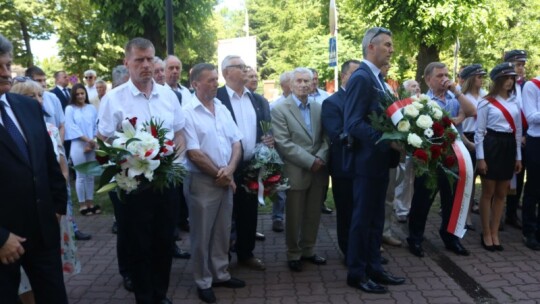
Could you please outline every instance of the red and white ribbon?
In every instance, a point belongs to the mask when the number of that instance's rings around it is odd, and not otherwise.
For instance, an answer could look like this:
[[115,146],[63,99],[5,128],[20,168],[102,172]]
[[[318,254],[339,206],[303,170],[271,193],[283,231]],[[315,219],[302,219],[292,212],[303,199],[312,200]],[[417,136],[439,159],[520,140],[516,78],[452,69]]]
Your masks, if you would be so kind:
[[[465,227],[472,190],[472,184],[474,181],[474,171],[472,161],[468,152],[460,137],[457,137],[455,142],[452,145],[458,164],[458,179],[454,196],[453,205],[447,231],[458,237],[462,238],[466,231]],[[386,113],[388,117],[390,117],[394,125],[396,125],[404,118],[401,109],[413,102],[412,98],[407,98],[395,102],[387,108]],[[457,134],[458,132],[453,124],[452,127]]]

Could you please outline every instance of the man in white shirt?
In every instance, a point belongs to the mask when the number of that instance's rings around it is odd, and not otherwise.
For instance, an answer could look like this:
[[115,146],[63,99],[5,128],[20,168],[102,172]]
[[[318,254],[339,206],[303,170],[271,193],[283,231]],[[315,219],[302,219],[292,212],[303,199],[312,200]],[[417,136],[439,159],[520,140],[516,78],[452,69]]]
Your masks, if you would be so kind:
[[310,68],[313,74],[312,87],[312,89],[309,95],[309,97],[314,99],[317,102],[322,104],[323,101],[331,95],[326,92],[318,87],[319,84],[318,73],[315,69]]
[[90,100],[97,96],[98,95],[95,83],[97,79],[97,75],[96,71],[92,70],[88,70],[84,72],[84,77],[86,84],[85,88],[86,88],[88,95],[88,99]]
[[[155,191],[151,188],[125,194],[125,203],[121,211],[123,221],[118,223],[118,230],[128,230],[126,243],[131,257],[128,268],[131,272],[135,296],[137,303],[171,303],[167,296],[172,258],[173,235],[176,206],[178,199],[178,191],[173,187],[159,191]],[[167,129],[166,138],[174,141],[176,147],[182,152],[184,145],[184,141],[182,132],[185,122],[184,114],[174,95],[169,89],[157,84],[153,80],[153,63],[155,52],[155,48],[149,40],[142,38],[134,38],[126,45],[124,62],[129,72],[130,80],[110,91],[103,99],[99,110],[98,137],[104,140],[110,141],[125,119],[137,117],[137,127],[153,118],[163,122],[163,128]]]
[[201,63],[192,68],[191,80],[196,92],[191,103],[185,106],[186,120],[185,132],[187,148],[187,166],[191,174],[184,182],[184,193],[189,206],[192,230],[190,234],[191,245],[193,256],[193,275],[197,285],[199,298],[206,303],[215,303],[216,299],[212,287],[242,288],[246,283],[233,277],[228,272],[229,259],[228,254],[233,202],[233,192],[241,187],[235,184],[233,175],[241,158],[241,143],[242,135],[233,120],[231,114],[216,97],[218,82],[218,76],[214,66],[206,63]]
[[[260,121],[270,121],[270,115],[268,103],[255,98],[245,86],[247,69],[243,60],[239,56],[229,55],[223,60],[221,68],[226,84],[217,90],[217,97],[229,110],[240,131],[243,135],[242,144],[242,160],[235,175],[235,181],[240,185],[244,180],[243,170],[249,163],[253,157],[256,144],[260,142],[272,147],[274,143],[272,136],[263,134]],[[247,193],[243,187],[238,187],[234,197],[234,209],[233,214],[237,237],[236,242],[236,248],[239,264],[257,270],[265,270],[264,262],[252,254],[255,246],[258,201],[256,195]]]
[[180,84],[181,78],[182,68],[182,64],[181,60],[177,57],[173,55],[169,55],[164,59],[165,65],[165,80],[166,84],[173,90],[182,94],[182,101],[189,101],[192,95],[190,91],[185,87]]

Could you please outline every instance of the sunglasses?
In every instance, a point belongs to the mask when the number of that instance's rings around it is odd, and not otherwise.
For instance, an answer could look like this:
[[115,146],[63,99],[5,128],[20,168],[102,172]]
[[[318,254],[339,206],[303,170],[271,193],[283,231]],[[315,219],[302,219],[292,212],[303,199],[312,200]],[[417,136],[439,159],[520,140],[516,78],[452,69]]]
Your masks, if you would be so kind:
[[390,36],[392,35],[391,31],[383,27],[378,27],[377,30],[373,36],[370,40],[370,44],[372,42],[374,38],[375,38],[381,34],[385,34]]
[[85,76],[84,79],[92,79],[95,77],[93,76]]
[[230,65],[226,67],[229,68],[237,68],[243,71],[247,71],[247,66],[243,64],[239,64],[237,65]]

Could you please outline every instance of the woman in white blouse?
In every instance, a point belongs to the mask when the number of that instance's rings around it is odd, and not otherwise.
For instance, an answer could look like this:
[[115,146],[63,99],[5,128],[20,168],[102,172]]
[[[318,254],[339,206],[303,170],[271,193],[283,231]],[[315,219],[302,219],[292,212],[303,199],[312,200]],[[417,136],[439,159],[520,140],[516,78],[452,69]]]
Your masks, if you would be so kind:
[[[96,143],[94,140],[97,130],[97,113],[96,109],[89,101],[86,89],[83,84],[75,84],[72,89],[70,104],[66,107],[65,114],[65,140],[72,140],[70,155],[74,166],[79,164],[95,160],[95,153]],[[94,177],[77,171],[76,174],[76,191],[80,207],[80,213],[83,215],[89,215],[101,213],[101,208],[97,205],[93,206],[94,184]]]
[[516,74],[512,63],[503,63],[495,67],[489,74],[493,82],[490,91],[478,105],[477,114],[477,128],[475,134],[475,139],[477,163],[477,170],[481,177],[482,189],[480,204],[480,214],[482,225],[481,244],[487,251],[503,251],[500,241],[498,231],[504,207],[504,203],[510,182],[514,173],[522,170],[520,145],[522,133],[520,107],[513,93]]

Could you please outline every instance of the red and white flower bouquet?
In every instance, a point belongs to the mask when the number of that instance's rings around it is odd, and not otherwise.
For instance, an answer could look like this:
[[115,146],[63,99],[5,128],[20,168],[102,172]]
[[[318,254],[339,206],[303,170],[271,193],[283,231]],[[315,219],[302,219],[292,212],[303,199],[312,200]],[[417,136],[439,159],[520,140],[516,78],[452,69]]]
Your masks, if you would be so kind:
[[188,173],[181,163],[175,161],[178,156],[174,142],[165,137],[168,130],[162,127],[162,123],[153,118],[148,122],[143,123],[141,127],[137,128],[137,117],[122,121],[122,132],[115,132],[115,138],[111,145],[97,138],[99,148],[96,151],[96,161],[88,162],[74,167],[77,170],[100,177],[98,193],[105,192],[118,188],[124,193],[128,193],[149,188],[160,190],[178,185]]

